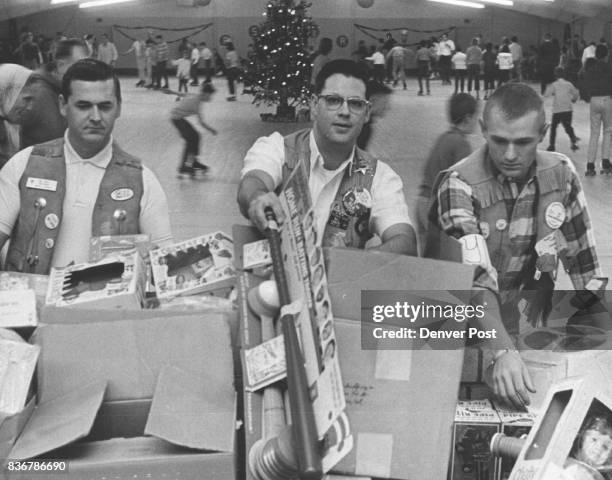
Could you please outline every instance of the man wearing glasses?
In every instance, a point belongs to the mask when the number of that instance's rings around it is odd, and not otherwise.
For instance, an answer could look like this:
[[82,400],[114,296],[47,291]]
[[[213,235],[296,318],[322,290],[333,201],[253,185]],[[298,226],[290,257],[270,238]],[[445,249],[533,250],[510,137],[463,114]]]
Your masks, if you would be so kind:
[[368,72],[364,67],[350,60],[335,60],[326,64],[317,77],[315,87],[317,96],[312,105],[313,127],[296,132],[285,137],[276,132],[269,136],[259,138],[246,154],[238,192],[238,202],[242,213],[262,231],[266,226],[264,208],[271,207],[282,224],[284,215],[278,196],[286,180],[300,160],[304,161],[309,177],[309,188],[314,208],[317,231],[324,234],[317,235],[318,245],[362,248],[375,233],[382,240],[374,249],[416,256],[416,237],[409,217],[401,179],[389,166],[356,147],[356,140],[364,124],[370,117],[370,103],[367,99]]

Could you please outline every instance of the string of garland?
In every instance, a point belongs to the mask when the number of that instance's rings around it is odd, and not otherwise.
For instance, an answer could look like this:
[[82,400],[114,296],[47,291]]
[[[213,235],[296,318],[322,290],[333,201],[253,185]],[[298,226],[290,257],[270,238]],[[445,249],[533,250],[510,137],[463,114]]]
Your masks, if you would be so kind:
[[113,30],[116,31],[125,37],[133,41],[137,39],[122,30],[148,30],[182,32],[191,31],[190,35],[183,35],[176,39],[167,41],[168,44],[179,42],[184,38],[190,38],[209,28],[214,23],[209,23],[192,27],[180,28],[175,29],[151,26],[131,27],[128,26],[112,25]]
[[246,67],[245,78],[245,85],[249,85],[254,104],[277,105],[284,106],[307,102],[310,96],[310,78],[311,66],[307,49],[309,36],[316,25],[306,11],[312,5],[304,1],[284,0],[269,0],[265,14],[267,19],[259,25],[259,33],[253,40],[253,52]]
[[[358,24],[354,24],[355,28],[365,35],[375,40],[380,41],[384,41],[384,38],[377,36],[369,31],[382,32],[406,31],[414,33],[423,33],[425,34],[436,33],[439,35],[446,34],[448,35],[455,30],[456,30],[456,26],[449,27],[445,29],[429,30],[421,30],[406,28],[380,29],[365,26]],[[406,46],[414,46],[419,45],[419,41],[414,43],[405,45]]]

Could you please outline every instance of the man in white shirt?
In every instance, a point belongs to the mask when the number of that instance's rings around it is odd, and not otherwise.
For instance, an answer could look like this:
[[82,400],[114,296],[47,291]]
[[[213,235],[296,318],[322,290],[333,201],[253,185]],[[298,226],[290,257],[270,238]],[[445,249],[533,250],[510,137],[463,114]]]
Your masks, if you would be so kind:
[[595,54],[596,46],[595,42],[591,42],[583,51],[581,62],[582,62],[582,68],[583,70],[587,60],[587,59],[591,58],[595,58]]
[[309,178],[309,188],[313,203],[318,245],[364,248],[367,240],[375,233],[382,242],[376,249],[404,254],[416,255],[416,236],[409,217],[401,179],[389,166],[356,147],[356,140],[364,124],[370,117],[370,104],[367,100],[366,91],[368,73],[365,67],[350,60],[334,60],[325,65],[317,77],[315,87],[317,98],[312,104],[313,127],[284,137],[277,132],[267,137],[260,137],[246,155],[238,195],[238,202],[242,213],[262,231],[266,228],[265,208],[271,208],[281,224],[285,217],[277,194],[290,173],[300,162],[304,162]]
[[111,42],[106,34],[101,34],[101,42],[98,48],[97,59],[113,67],[115,66],[116,61],[118,57],[118,53],[115,45]]
[[10,237],[5,269],[47,275],[51,267],[63,267],[72,262],[80,263],[88,260],[89,240],[90,236],[144,233],[150,235],[152,243],[162,245],[172,241],[166,196],[152,172],[113,142],[112,133],[115,121],[121,113],[121,95],[119,82],[111,67],[97,60],[83,59],[71,66],[64,75],[59,109],[69,125],[64,137],[30,147],[15,154],[0,172],[0,249]]
[[451,84],[450,76],[451,70],[451,59],[453,54],[455,50],[455,45],[453,41],[447,37],[449,36],[445,33],[442,35],[438,44],[438,51],[440,75],[444,84]]

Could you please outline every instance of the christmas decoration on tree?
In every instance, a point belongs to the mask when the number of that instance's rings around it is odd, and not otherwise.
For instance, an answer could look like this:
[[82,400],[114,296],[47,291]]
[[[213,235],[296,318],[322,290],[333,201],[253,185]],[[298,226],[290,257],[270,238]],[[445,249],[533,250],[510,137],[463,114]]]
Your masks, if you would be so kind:
[[275,118],[261,118],[270,120],[293,119],[295,115],[295,107],[299,105],[307,105],[310,98],[310,78],[311,66],[308,49],[308,38],[318,28],[306,11],[312,5],[302,0],[269,0],[265,14],[266,20],[260,24],[258,29],[253,29],[253,48],[245,74],[245,85],[249,85],[251,93],[254,97],[253,103],[257,105],[278,105]]

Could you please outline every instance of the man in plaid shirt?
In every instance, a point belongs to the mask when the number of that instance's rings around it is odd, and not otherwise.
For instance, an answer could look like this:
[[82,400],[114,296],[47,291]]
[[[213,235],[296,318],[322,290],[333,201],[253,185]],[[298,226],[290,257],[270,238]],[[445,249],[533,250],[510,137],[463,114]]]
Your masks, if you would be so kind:
[[528,372],[513,344],[510,334],[518,333],[519,299],[526,290],[544,293],[543,308],[535,302],[530,303],[531,317],[545,314],[552,293],[558,258],[563,261],[576,290],[584,290],[589,281],[600,274],[589,214],[580,181],[570,160],[559,153],[538,151],[537,146],[545,136],[547,128],[542,100],[535,91],[525,84],[511,83],[498,88],[485,105],[481,123],[486,145],[441,174],[430,217],[437,218],[437,227],[461,242],[465,259],[472,254],[476,268],[474,287],[479,291],[477,303],[487,305],[489,312],[483,322],[489,331],[493,326],[497,330],[495,363],[493,369],[493,385],[495,393],[505,401],[518,407],[530,404],[528,391],[535,392]]

